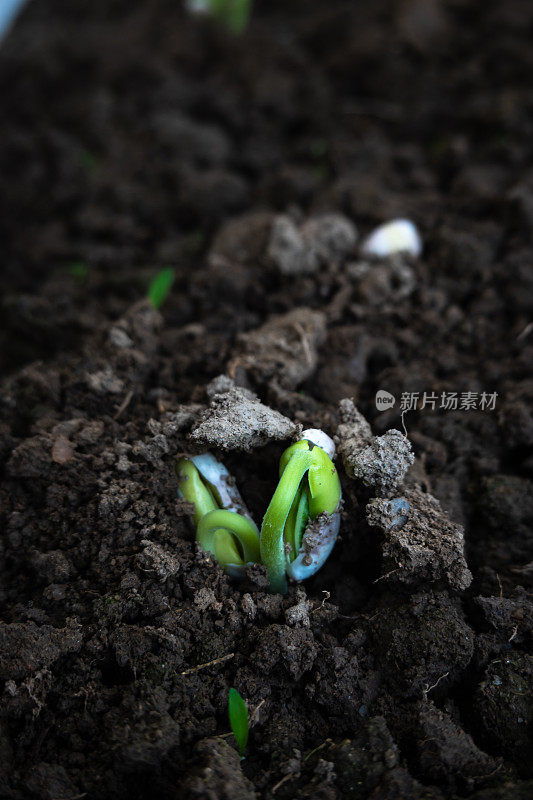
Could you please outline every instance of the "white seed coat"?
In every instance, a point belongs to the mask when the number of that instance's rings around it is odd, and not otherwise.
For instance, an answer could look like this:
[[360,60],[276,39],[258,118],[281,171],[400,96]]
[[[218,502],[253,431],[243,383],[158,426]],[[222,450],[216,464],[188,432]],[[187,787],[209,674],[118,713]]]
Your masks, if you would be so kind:
[[406,252],[416,257],[421,255],[423,246],[421,237],[414,223],[407,219],[396,219],[378,226],[362,243],[362,252],[367,255],[386,257],[398,252]]
[[335,453],[335,445],[331,437],[323,431],[319,429],[307,429],[302,433],[301,440],[309,440],[315,445],[319,447],[333,460]]
[[239,513],[251,518],[242,498],[229,472],[223,463],[219,462],[211,453],[206,452],[200,455],[192,456],[191,460],[204,479],[214,486],[219,494],[222,506],[225,509]]
[[313,542],[312,546],[306,546],[309,528],[314,523],[309,523],[303,536],[302,546],[298,555],[292,563],[287,560],[286,569],[287,575],[298,581],[304,580],[315,574],[325,563],[332,551],[339,532],[341,515],[340,506],[336,511],[325,519],[318,532],[312,527],[312,536]]

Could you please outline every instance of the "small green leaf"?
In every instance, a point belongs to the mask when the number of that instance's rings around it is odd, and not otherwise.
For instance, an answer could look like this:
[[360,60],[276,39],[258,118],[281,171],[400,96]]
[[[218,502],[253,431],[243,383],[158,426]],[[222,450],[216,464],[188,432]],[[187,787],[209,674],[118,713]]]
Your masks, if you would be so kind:
[[70,275],[79,283],[83,283],[87,276],[88,272],[88,266],[83,262],[71,262],[68,268]]
[[175,270],[171,267],[167,267],[156,274],[148,290],[148,298],[154,308],[161,308],[167,297],[176,276]]
[[243,699],[236,689],[230,687],[228,699],[228,713],[232,731],[238,746],[240,755],[242,757],[248,741],[249,729],[248,712]]
[[79,162],[83,169],[88,173],[93,173],[98,164],[98,159],[96,155],[90,151],[86,149],[82,149],[79,154]]
[[208,0],[212,15],[219,19],[227,28],[231,33],[238,34],[242,33],[248,25],[251,11],[252,0]]
[[171,266],[160,271],[151,282],[148,292],[148,298],[154,307],[154,308],[159,309],[169,293],[175,278],[175,270]]

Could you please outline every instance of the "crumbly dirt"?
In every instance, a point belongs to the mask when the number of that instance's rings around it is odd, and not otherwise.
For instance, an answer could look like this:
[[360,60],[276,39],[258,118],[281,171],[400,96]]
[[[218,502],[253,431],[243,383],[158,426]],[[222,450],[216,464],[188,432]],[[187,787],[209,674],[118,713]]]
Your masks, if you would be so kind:
[[[376,0],[352,4],[343,0],[257,0],[250,28],[238,39],[167,0],[32,0],[0,48],[0,234],[3,274],[0,343],[1,390],[0,797],[15,800],[178,798],[524,800],[532,796],[533,380],[533,223],[531,49],[532,4],[521,0]],[[269,594],[264,567],[250,567],[243,582],[232,582],[195,543],[187,504],[176,497],[175,457],[207,443],[220,451],[256,521],[260,522],[276,484],[279,455],[302,425],[337,434],[344,503],[340,538],[321,572],[283,597]],[[370,262],[358,249],[374,226],[399,215],[416,221],[425,245],[423,255]],[[400,414],[401,393],[498,392],[495,409],[426,408]],[[231,685],[246,699],[252,723],[246,758],[240,762],[226,714]],[[158,312],[145,300],[150,279],[167,264],[176,269],[173,290]],[[409,458],[385,447],[405,426],[416,460],[402,483]],[[378,411],[374,398],[379,389],[395,395],[395,405]],[[351,478],[341,467],[345,454],[354,454],[361,474]]]
[[291,420],[260,402],[258,397],[252,392],[235,385],[233,381],[225,376],[220,376],[205,387],[210,401],[209,406],[194,423],[188,438],[192,445],[203,451],[207,449],[238,450],[246,452],[254,448],[263,446],[272,441],[288,439],[297,432],[297,426]]

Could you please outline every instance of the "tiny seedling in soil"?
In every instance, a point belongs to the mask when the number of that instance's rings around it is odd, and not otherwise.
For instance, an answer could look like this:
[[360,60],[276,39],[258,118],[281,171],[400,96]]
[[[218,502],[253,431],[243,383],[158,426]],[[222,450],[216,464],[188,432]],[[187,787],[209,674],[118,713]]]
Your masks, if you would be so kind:
[[249,731],[249,726],[248,711],[244,700],[236,689],[230,687],[228,699],[228,712],[231,728],[238,747],[242,759],[248,741]]
[[203,549],[212,554],[228,574],[238,577],[242,575],[247,565],[259,561],[260,556],[259,539],[259,532],[244,504],[226,468],[209,453],[190,458],[184,457],[176,463],[176,473],[179,483],[179,491],[182,498],[194,505],[193,519],[197,527],[196,538]]
[[245,30],[248,24],[250,16],[252,4],[252,0],[210,0],[210,4],[213,16],[221,21],[231,33],[240,34]]
[[90,175],[94,171],[98,164],[98,159],[93,153],[86,149],[82,149],[79,154],[79,162],[83,169]]
[[74,278],[76,282],[80,283],[84,282],[88,274],[88,266],[83,262],[71,262],[68,268],[70,275]]
[[242,578],[247,565],[262,562],[267,568],[271,592],[287,592],[287,575],[296,580],[303,580],[318,572],[332,551],[340,526],[341,487],[337,471],[328,453],[334,454],[334,443],[324,432],[312,429],[303,433],[314,438],[304,438],[286,449],[280,460],[280,481],[265,515],[260,535],[227,469],[208,452],[198,456],[180,458],[175,466],[180,496],[194,506],[193,519],[196,526],[196,538],[203,549],[212,554],[229,575]]
[[175,278],[175,270],[171,266],[160,271],[151,282],[148,292],[148,298],[155,309],[159,309],[167,297],[170,291]]
[[198,13],[205,13],[210,15],[226,27],[231,33],[238,34],[242,33],[246,28],[248,24],[251,12],[252,0],[188,0],[188,6],[191,11]]
[[[279,469],[280,480],[264,517],[261,532],[261,561],[267,568],[271,591],[285,593],[287,589],[287,573],[298,580],[309,577],[321,567],[329,556],[338,533],[340,518],[341,487],[337,471],[332,461],[324,450],[306,438],[288,447],[281,456]],[[319,518],[320,522],[315,530],[307,524]]]

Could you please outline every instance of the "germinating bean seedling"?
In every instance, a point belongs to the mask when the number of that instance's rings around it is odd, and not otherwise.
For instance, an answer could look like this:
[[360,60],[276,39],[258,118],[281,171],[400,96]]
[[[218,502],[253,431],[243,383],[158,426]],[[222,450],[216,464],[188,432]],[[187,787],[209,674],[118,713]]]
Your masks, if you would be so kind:
[[196,537],[203,549],[212,554],[225,570],[230,574],[237,577],[243,574],[244,569],[247,565],[258,561],[260,556],[259,543],[259,532],[248,511],[226,467],[208,452],[199,456],[183,457],[176,463],[176,472],[179,482],[179,494],[194,506],[193,520],[197,526]]
[[332,551],[340,526],[341,487],[336,469],[328,453],[334,454],[334,443],[324,432],[313,429],[305,432],[303,439],[290,446],[282,455],[279,467],[280,480],[264,517],[260,535],[226,467],[209,453],[196,456],[180,458],[176,465],[180,496],[194,505],[193,520],[196,525],[196,538],[203,549],[212,554],[229,575],[236,577],[242,576],[247,565],[261,563],[266,565],[271,591],[285,593],[287,589],[287,575],[296,580],[304,580],[319,570]]

